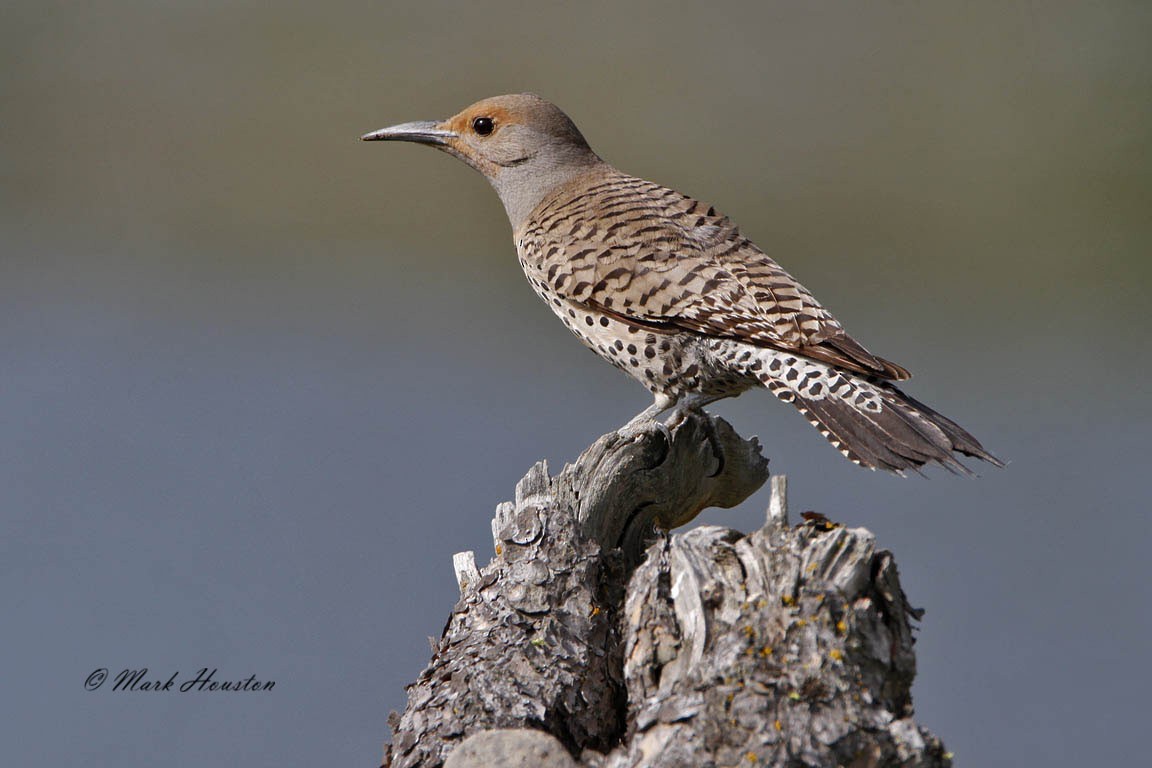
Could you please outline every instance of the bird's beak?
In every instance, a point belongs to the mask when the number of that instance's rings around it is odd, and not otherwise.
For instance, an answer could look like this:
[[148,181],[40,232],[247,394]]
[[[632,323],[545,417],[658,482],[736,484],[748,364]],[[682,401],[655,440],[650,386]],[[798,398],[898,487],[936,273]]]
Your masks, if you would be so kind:
[[449,139],[458,137],[455,132],[443,128],[441,123],[434,121],[419,121],[405,123],[382,129],[361,136],[362,141],[407,141],[438,146],[446,145]]

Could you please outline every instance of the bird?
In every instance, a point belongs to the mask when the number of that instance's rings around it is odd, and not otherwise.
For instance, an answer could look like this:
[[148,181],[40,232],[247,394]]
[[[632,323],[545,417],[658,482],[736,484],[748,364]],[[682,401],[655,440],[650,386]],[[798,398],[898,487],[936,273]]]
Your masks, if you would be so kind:
[[857,465],[902,475],[934,463],[957,473],[973,474],[955,454],[1005,466],[961,426],[903,392],[896,384],[910,378],[909,370],[872,353],[852,338],[810,292],[712,206],[666,187],[624,173],[597,156],[570,117],[543,97],[524,92],[482,99],[447,120],[407,122],[364,134],[363,141],[406,141],[431,146],[463,161],[488,179],[503,204],[511,225],[519,262],[533,290],[586,346],[649,389],[655,401],[619,430],[619,435],[635,437],[655,423],[664,431],[710,403],[760,387],[793,406],[846,458]]

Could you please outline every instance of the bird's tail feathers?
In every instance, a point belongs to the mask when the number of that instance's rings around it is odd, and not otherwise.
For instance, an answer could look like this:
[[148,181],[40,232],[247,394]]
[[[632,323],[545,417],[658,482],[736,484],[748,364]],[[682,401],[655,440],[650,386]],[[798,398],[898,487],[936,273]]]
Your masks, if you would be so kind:
[[934,462],[956,473],[973,474],[954,457],[954,452],[980,459],[999,467],[1004,466],[1002,462],[983,448],[977,439],[954,422],[905,394],[889,382],[849,372],[824,363],[774,349],[756,348],[747,369],[780,399],[791,403],[848,459],[862,466],[902,474],[907,470],[917,470]]

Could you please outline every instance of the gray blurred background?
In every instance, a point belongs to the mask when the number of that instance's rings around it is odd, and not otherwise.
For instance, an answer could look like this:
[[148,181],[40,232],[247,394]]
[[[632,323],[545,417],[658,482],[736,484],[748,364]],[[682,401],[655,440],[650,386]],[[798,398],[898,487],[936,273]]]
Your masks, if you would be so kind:
[[[400,121],[445,117],[483,96],[531,89],[562,105],[606,160],[716,204],[808,286],[865,345],[917,372],[908,390],[962,423],[1012,464],[970,481],[935,472],[930,480],[877,476],[846,463],[791,409],[758,392],[715,407],[744,433],[761,435],[774,470],[791,476],[792,506],[870,528],[896,553],[910,601],[927,609],[918,638],[917,714],[967,766],[1120,765],[1146,760],[1150,578],[1147,465],[1152,154],[1152,6],[1144,2],[764,3],[453,3],[59,2],[8,0],[0,12],[0,608],[3,612],[0,738],[6,766],[377,765],[387,728],[456,598],[450,555],[466,548],[489,560],[491,511],[537,458],[558,467],[649,403],[646,392],[583,349],[536,299],[519,272],[502,207],[479,174],[422,147],[358,143],[358,134]],[[220,678],[276,680],[265,695],[85,692],[89,672],[147,666],[157,678],[215,666]],[[737,510],[704,512],[698,522],[756,528],[768,500],[763,491]]]

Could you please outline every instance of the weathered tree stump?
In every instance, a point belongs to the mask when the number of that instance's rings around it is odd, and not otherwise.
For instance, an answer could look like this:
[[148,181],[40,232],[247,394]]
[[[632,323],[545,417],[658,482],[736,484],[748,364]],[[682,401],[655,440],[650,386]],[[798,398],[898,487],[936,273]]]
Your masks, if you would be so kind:
[[916,671],[910,620],[917,615],[905,600],[890,553],[876,550],[872,533],[816,519],[792,528],[788,523],[783,478],[773,478],[773,500],[766,526],[748,535],[711,526],[668,537],[665,531],[689,521],[708,506],[731,507],[763,485],[769,472],[755,440],[745,441],[718,417],[693,415],[668,433],[655,428],[632,441],[606,434],[554,479],[540,462],[518,483],[514,502],[499,504],[493,524],[496,557],[479,571],[470,552],[454,559],[462,593],[427,668],[409,688],[407,708],[388,718],[394,734],[383,764],[392,768],[518,766],[612,768],[698,766],[949,766],[940,741],[913,722],[909,689]]

